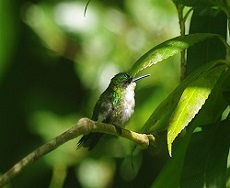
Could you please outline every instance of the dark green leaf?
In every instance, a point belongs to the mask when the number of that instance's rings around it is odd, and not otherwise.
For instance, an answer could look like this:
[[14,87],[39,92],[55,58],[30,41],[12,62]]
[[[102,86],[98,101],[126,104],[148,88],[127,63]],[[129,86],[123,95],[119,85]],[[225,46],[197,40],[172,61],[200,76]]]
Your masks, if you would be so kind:
[[191,127],[187,132],[185,136],[183,137],[175,148],[175,155],[173,155],[173,157],[169,159],[165,166],[157,178],[153,183],[151,187],[154,188],[160,188],[164,187],[171,188],[177,188],[179,185],[182,169],[183,169],[184,161],[185,156],[188,144],[190,140],[191,136],[193,132],[193,128]]
[[[219,59],[225,59],[226,55],[226,49],[222,42],[219,40],[215,39],[213,40],[208,40],[202,41],[198,44],[189,48],[187,53],[188,55],[186,69],[186,75],[188,75],[192,72],[197,68],[208,62]],[[192,16],[191,20],[190,29],[190,34],[197,33],[213,33],[221,35],[224,38],[226,38],[227,26],[227,20],[226,16],[223,12],[219,10],[207,9],[208,10],[200,9],[195,9]]]
[[182,177],[181,183],[180,187],[184,188],[197,187],[225,187],[226,183],[226,173],[228,153],[230,144],[229,134],[230,130],[229,123],[229,118],[219,124],[215,125],[206,125],[206,128],[201,131],[194,134],[190,142],[186,156]]
[[210,148],[206,162],[205,177],[205,185],[208,187],[225,187],[226,183],[226,172],[228,155],[229,151],[230,141],[230,128],[229,124],[230,122],[230,118],[228,118],[228,119],[221,123],[217,130],[213,139],[212,147]]
[[217,5],[221,6],[225,3],[224,2],[223,0],[174,0],[172,1],[176,4],[181,4],[185,6],[200,7],[206,7],[204,8],[215,6],[219,6]]
[[223,93],[223,96],[229,106],[230,104],[230,71],[228,71],[228,74],[226,80],[223,85],[223,91],[224,89]]
[[1,24],[0,31],[0,36],[1,40],[0,45],[0,84],[2,80],[1,80],[4,76],[9,65],[10,61],[9,60],[13,57],[11,57],[14,51],[14,46],[17,42],[17,35],[18,33],[16,31],[18,26],[19,25],[15,24],[14,14],[15,12],[15,8],[10,1],[1,1],[0,4],[0,9],[1,14],[0,19],[0,26]]

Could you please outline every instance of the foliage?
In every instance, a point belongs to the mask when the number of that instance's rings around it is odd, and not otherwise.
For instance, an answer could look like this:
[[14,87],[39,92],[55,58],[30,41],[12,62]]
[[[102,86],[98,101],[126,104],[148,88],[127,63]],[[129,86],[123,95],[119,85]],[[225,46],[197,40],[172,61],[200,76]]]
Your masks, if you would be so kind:
[[[0,165],[0,172],[4,172],[32,149],[56,136],[65,130],[79,118],[90,115],[97,97],[105,88],[113,74],[124,69],[134,76],[142,71],[151,73],[151,79],[138,83],[136,95],[136,107],[134,116],[127,127],[143,133],[154,134],[158,142],[157,146],[144,150],[133,149],[133,144],[124,140],[120,140],[107,136],[93,151],[75,150],[76,141],[66,144],[43,158],[37,165],[33,165],[9,185],[20,187],[67,187],[71,186],[86,187],[119,187],[123,186],[140,187],[229,187],[229,173],[230,117],[229,113],[230,95],[230,65],[229,56],[230,48],[227,42],[227,25],[230,10],[228,2],[221,0],[175,0],[168,2],[158,0],[140,1],[90,1],[84,18],[84,9],[87,2],[69,2],[39,1],[35,4],[21,1],[14,4],[21,17],[7,10],[14,8],[5,0],[0,3],[0,9],[4,15],[0,19],[1,24],[8,26],[0,28],[6,34],[0,44],[0,60],[3,62],[0,67],[0,107],[1,141],[1,147],[4,152]],[[181,81],[178,85],[179,67],[181,68]],[[21,31],[21,36],[17,38],[14,31]],[[177,25],[176,15],[179,20],[179,27]],[[131,67],[131,62],[137,60]],[[69,18],[74,18],[73,23]],[[180,32],[180,36],[174,37]]]

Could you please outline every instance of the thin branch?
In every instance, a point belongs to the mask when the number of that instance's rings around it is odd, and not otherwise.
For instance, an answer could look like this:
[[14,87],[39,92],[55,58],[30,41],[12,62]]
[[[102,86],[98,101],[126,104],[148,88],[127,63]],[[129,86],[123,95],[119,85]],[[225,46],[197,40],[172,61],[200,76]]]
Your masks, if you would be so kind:
[[87,118],[83,118],[79,120],[77,124],[66,131],[60,135],[56,137],[47,143],[43,145],[25,157],[17,163],[10,169],[4,174],[0,177],[0,187],[3,187],[5,185],[17,175],[26,167],[32,163],[55,149],[68,141],[77,137],[83,134],[87,134],[91,132],[100,132],[117,136],[119,135],[120,136],[128,139],[134,142],[140,146],[144,149],[148,147],[151,143],[151,145],[155,143],[155,138],[151,135],[141,134],[125,129],[121,128],[121,134],[122,135],[118,134],[116,127],[112,125],[103,123],[95,122]]
[[[184,7],[184,6],[180,4],[176,4],[176,6],[178,14],[179,24],[180,28],[180,32],[181,36],[185,36],[185,21],[183,13]],[[181,76],[180,80],[183,81],[185,79],[186,65],[186,59],[185,54],[186,56],[185,52],[186,53],[184,49],[181,53],[181,64],[180,62],[181,66],[180,64],[181,68]]]
[[[193,10],[193,8],[189,9],[185,15],[184,14],[184,5],[180,4],[175,4],[177,9],[178,16],[180,29],[180,34],[181,36],[185,36],[186,32],[185,24],[188,17]],[[181,69],[181,75],[180,79],[182,82],[185,78],[186,68],[187,63],[186,60],[186,52],[184,49],[181,53],[181,58],[180,62],[181,61],[180,65]]]
[[88,8],[89,4],[91,0],[88,0],[84,10],[84,16],[86,16],[86,12]]

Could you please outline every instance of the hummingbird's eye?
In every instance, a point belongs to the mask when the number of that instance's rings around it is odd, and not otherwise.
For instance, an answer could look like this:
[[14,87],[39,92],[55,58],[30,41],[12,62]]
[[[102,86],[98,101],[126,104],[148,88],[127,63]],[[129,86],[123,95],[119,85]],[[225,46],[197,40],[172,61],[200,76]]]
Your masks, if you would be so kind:
[[124,82],[126,85],[131,83],[132,81],[132,77],[128,74],[126,72],[125,77],[125,81]]
[[124,80],[124,84],[128,84],[128,80]]
[[125,86],[131,83],[133,79],[132,78],[128,73],[120,73],[116,75],[112,78],[113,82],[113,83],[120,84],[124,85]]
[[128,78],[124,80],[124,84],[126,85],[131,83],[132,79],[130,76],[129,78]]

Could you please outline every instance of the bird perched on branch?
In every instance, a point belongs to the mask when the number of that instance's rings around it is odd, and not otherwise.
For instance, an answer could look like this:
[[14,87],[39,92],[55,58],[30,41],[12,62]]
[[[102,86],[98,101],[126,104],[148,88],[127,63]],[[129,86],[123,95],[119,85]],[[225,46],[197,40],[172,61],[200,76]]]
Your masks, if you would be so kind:
[[[151,75],[149,74],[135,78],[127,73],[123,72],[117,74],[112,78],[110,83],[108,87],[101,95],[94,108],[92,120],[96,121],[115,125],[119,131],[119,127],[124,127],[127,122],[131,117],[134,111],[135,101],[134,97],[135,95],[134,91],[136,86],[136,81]],[[78,143],[78,147],[85,147],[89,150],[93,149],[100,139],[103,133],[90,133],[83,136]]]

